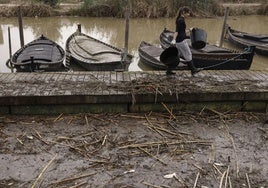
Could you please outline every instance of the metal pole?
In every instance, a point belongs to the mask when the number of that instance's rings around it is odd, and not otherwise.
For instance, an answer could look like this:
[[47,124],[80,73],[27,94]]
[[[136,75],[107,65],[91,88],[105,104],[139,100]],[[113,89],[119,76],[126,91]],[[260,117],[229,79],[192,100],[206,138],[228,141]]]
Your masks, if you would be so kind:
[[24,45],[24,41],[23,26],[22,19],[21,6],[19,6],[18,9],[18,17],[19,27],[20,39],[21,47],[25,46]]
[[229,14],[229,7],[227,7],[225,12],[224,23],[223,24],[221,36],[219,46],[222,47],[222,45],[225,33],[226,33],[226,26],[227,18]]

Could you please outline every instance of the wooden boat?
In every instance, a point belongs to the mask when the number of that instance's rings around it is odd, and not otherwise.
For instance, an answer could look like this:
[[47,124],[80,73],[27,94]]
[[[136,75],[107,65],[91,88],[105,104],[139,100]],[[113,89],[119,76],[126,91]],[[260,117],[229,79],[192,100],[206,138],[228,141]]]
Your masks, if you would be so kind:
[[[190,42],[190,38],[189,41],[189,45],[191,49],[192,54],[194,63],[196,67],[202,68],[207,67],[207,69],[236,70],[248,70],[251,66],[253,60],[255,48],[254,46],[249,46],[242,51],[237,51],[224,48],[218,47],[215,45],[205,44],[207,45],[203,48],[198,50],[192,48]],[[162,48],[167,49],[165,48],[169,47],[173,37],[174,32],[170,31],[165,28],[161,34],[160,35],[160,41]]]
[[67,40],[66,45],[66,57],[67,61],[71,64],[78,64],[88,71],[107,71],[122,70],[126,69],[128,64],[128,60],[132,58],[132,56],[123,52],[123,51],[111,45],[105,43],[101,41],[82,33],[78,30],[70,36]]
[[[235,54],[238,56],[233,56],[233,58],[232,59],[228,59],[223,56],[219,56],[216,58],[212,56],[209,55],[197,58],[195,58],[194,63],[194,65],[198,68],[208,69],[213,70],[238,70],[249,69],[249,68],[251,64],[254,50],[254,46],[248,51],[241,55],[242,54]],[[139,53],[140,61],[145,64],[155,69],[156,69],[164,70],[168,68],[160,61],[160,56],[164,49],[160,47],[156,46],[153,45],[143,41],[140,44],[138,51]],[[188,70],[187,62],[186,62],[182,59],[181,58],[181,63],[174,69],[179,70]]]
[[239,47],[245,48],[247,46],[256,46],[256,50],[255,50],[257,54],[268,56],[268,35],[262,35],[252,34],[235,30],[228,26],[227,31],[227,38],[230,42]]
[[42,35],[43,36],[41,36],[35,40],[27,44],[20,49],[13,55],[9,61],[11,67],[16,69],[18,73],[19,72],[24,72],[47,71],[64,71],[67,69],[64,64],[65,52],[63,48],[59,45],[58,44]]

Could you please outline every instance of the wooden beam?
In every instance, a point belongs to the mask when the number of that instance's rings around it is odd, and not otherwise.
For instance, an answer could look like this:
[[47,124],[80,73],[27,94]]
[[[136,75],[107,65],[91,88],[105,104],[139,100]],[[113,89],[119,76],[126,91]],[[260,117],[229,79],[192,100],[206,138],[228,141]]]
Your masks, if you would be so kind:
[[125,30],[125,46],[124,46],[126,54],[128,51],[128,47],[129,33],[129,21],[130,13],[128,4],[127,4],[125,16],[126,21]]
[[223,25],[222,30],[220,41],[219,46],[222,47],[222,45],[225,33],[226,33],[226,26],[227,18],[229,14],[229,7],[227,7],[225,12],[224,21]]
[[25,46],[24,45],[24,39],[23,28],[22,17],[21,6],[19,6],[18,9],[18,20],[19,26],[20,40],[21,47]]

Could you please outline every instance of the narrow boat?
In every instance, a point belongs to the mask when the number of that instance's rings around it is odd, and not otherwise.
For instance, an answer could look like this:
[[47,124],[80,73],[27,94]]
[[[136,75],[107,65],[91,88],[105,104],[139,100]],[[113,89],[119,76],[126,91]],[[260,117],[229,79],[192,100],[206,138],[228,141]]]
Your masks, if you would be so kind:
[[[230,59],[227,58],[222,55],[221,56],[213,57],[214,56],[208,54],[207,56],[203,55],[202,57],[195,58],[194,60],[194,64],[197,68],[201,68],[209,70],[245,70],[249,69],[251,64],[254,50],[254,47],[250,47],[247,51],[239,53],[237,53]],[[160,61],[160,57],[161,53],[165,50],[163,48],[159,46],[159,47],[143,41],[140,44],[138,51],[139,52],[140,62],[141,62],[153,68],[154,69],[163,70],[167,69],[166,65],[165,65]],[[174,69],[179,70],[188,70],[187,61],[186,63],[184,59],[180,59],[181,64],[180,62],[179,65]]]
[[109,44],[103,42],[80,32],[79,28],[78,30],[69,37],[66,42],[66,61],[71,64],[77,64],[89,71],[108,71],[121,70],[125,70],[129,64],[129,60],[133,57],[130,54],[124,53],[124,51],[117,48]]
[[8,62],[12,68],[15,68],[17,72],[25,72],[48,71],[66,71],[67,69],[64,64],[65,52],[63,48],[59,45],[53,41],[42,35],[38,38],[27,44],[21,48],[15,53],[13,54],[11,58]]
[[253,34],[235,30],[228,26],[227,29],[227,36],[226,36],[228,40],[229,41],[235,45],[243,48],[247,46],[256,46],[256,50],[255,50],[257,54],[268,56],[268,35],[261,34],[257,35],[258,34]]
[[[215,45],[205,44],[207,45],[203,48],[198,50],[191,47],[191,42],[189,38],[189,45],[191,49],[192,54],[194,63],[196,67],[201,68],[213,69],[230,70],[248,70],[251,66],[253,59],[255,50],[255,46],[248,46],[242,51],[237,51],[224,48],[220,47],[218,47]],[[161,34],[160,35],[160,42],[161,46],[165,49],[169,47],[173,37],[174,32],[171,31],[165,28]]]

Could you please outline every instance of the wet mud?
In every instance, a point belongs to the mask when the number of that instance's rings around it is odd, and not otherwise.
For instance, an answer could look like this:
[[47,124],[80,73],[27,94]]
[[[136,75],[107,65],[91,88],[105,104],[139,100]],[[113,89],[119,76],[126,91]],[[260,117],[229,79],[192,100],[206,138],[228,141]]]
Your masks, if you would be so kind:
[[125,114],[85,114],[50,116],[0,116],[0,187],[166,187],[265,187],[268,183],[268,159],[267,143],[268,133],[268,124],[267,114],[261,113],[221,112],[207,109],[198,113],[182,112],[174,112],[170,109],[167,113]]

